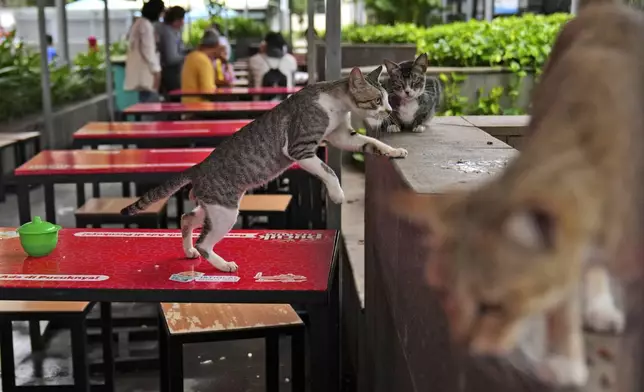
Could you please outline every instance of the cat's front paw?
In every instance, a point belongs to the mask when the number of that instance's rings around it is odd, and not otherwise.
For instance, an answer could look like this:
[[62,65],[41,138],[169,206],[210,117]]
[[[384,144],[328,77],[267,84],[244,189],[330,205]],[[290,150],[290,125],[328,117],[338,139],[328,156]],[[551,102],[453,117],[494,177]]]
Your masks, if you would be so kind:
[[584,323],[587,328],[595,332],[600,332],[620,334],[624,331],[625,325],[625,316],[623,312],[615,306],[614,302],[608,298],[598,298],[588,304],[584,312]]
[[224,262],[223,266],[217,268],[224,272],[235,272],[237,271],[239,267],[238,266],[235,262]]
[[184,251],[186,258],[192,259],[200,257],[200,255],[197,249],[193,247],[189,248],[185,248]]
[[389,133],[397,133],[401,132],[401,128],[397,125],[395,124],[391,124],[387,126],[386,131]]
[[581,387],[587,384],[589,374],[588,368],[585,361],[566,357],[558,355],[553,355],[545,359],[538,368],[537,375],[540,380],[554,387]]
[[388,151],[383,154],[384,155],[391,158],[403,158],[407,157],[408,153],[406,149],[400,148],[392,148],[392,149]]
[[426,131],[427,127],[426,125],[420,124],[422,125],[418,125],[412,129],[412,132],[417,133],[421,133]]
[[336,204],[341,204],[344,202],[345,198],[342,188],[338,187],[333,187],[335,188],[327,189],[327,191],[328,195],[332,202]]

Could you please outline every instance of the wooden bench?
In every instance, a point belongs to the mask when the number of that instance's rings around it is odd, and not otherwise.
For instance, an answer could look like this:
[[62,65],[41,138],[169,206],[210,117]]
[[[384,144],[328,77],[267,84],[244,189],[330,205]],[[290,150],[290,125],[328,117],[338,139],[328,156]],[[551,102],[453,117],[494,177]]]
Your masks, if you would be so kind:
[[131,224],[136,224],[142,228],[167,228],[167,198],[156,202],[151,205],[145,210],[134,216],[125,216],[121,214],[121,210],[136,201],[138,197],[103,197],[99,198],[91,198],[82,206],[75,211],[76,227],[85,227],[89,224],[96,228],[101,227],[102,224],[123,224],[127,226]]
[[[3,392],[17,392],[25,388],[16,386],[15,373],[15,364],[13,340],[13,321],[28,321],[31,344],[31,355],[35,362],[34,371],[42,373],[42,354],[45,349],[40,331],[40,321],[47,320],[70,330],[73,368],[74,385],[67,390],[89,391],[89,368],[87,344],[87,331],[85,318],[95,304],[88,302],[38,301],[0,301],[0,356]],[[113,385],[110,372],[106,372],[105,390],[109,390]],[[105,336],[112,336],[108,326],[102,330]],[[111,344],[111,340],[103,338],[103,349],[106,350],[106,344]],[[112,366],[111,359],[105,358],[107,366]],[[47,390],[47,386],[43,386],[41,390]],[[111,352],[111,348],[106,352]],[[61,386],[57,386],[59,390]]]
[[305,325],[291,306],[280,304],[215,304],[193,303],[160,303],[161,330],[160,335],[161,385],[169,385],[169,392],[183,392],[183,344],[230,340],[265,338],[266,391],[277,392],[279,388],[279,335],[291,335],[291,364],[292,368],[291,391],[305,391]]
[[288,194],[247,194],[241,199],[239,212],[242,219],[242,228],[250,228],[252,223],[251,220],[253,217],[264,216],[268,217],[268,226],[272,229],[285,229],[291,227],[291,223],[289,206],[292,200],[292,195]]

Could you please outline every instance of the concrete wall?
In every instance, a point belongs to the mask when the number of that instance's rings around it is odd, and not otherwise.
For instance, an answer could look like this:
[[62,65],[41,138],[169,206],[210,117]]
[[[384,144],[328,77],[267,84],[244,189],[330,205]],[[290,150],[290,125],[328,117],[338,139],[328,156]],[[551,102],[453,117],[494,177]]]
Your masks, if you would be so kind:
[[[517,151],[459,117],[436,118],[431,131],[420,134],[406,133],[382,136],[382,140],[394,146],[406,148],[409,152],[407,159],[395,160],[369,156],[366,160],[365,249],[366,298],[365,311],[367,373],[369,377],[363,391],[376,392],[406,391],[476,392],[485,391],[546,391],[544,387],[514,368],[492,360],[475,360],[459,355],[450,344],[446,328],[446,321],[436,296],[427,286],[423,278],[426,264],[432,261],[421,241],[425,233],[419,228],[393,215],[385,206],[389,205],[392,192],[402,189],[410,189],[420,193],[435,193],[454,186],[470,187],[485,180],[503,168],[503,162],[515,156]],[[482,167],[478,173],[459,169],[456,163],[460,159]]]

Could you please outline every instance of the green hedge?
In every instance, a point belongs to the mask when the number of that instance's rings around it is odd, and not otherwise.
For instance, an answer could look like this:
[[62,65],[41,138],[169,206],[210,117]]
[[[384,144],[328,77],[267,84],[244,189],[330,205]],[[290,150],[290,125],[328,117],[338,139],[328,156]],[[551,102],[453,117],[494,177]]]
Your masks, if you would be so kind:
[[460,86],[466,79],[465,75],[457,73],[439,75],[445,87],[445,101],[441,115],[452,115],[475,114],[480,115],[521,114],[524,110],[514,105],[517,100],[522,79],[529,73],[539,75],[555,40],[563,25],[573,17],[569,14],[535,15],[527,13],[525,16],[497,18],[490,22],[474,20],[435,26],[427,28],[408,24],[400,24],[393,26],[374,25],[368,26],[351,26],[343,30],[343,38],[346,42],[357,43],[416,43],[419,53],[427,53],[432,67],[504,67],[515,73],[515,77],[509,86],[497,86],[487,91],[479,88],[476,101],[471,102],[460,94]]
[[[42,111],[41,75],[40,70],[40,53],[28,47],[21,43],[15,44],[12,36],[0,43],[0,102],[0,123],[17,119]],[[61,66],[54,63],[50,65],[50,78],[53,106],[56,107],[90,98],[105,91],[105,57],[102,49],[96,52],[81,53],[74,60],[72,65]],[[112,48],[117,53],[121,52],[120,43],[116,43]]]
[[419,53],[428,52],[431,66],[471,67],[476,66],[506,66],[514,70],[525,69],[540,69],[548,56],[553,42],[564,23],[573,17],[568,14],[538,15],[528,14],[520,17],[511,17],[497,18],[490,22],[474,20],[467,22],[460,22],[425,28],[409,24],[400,24],[393,26],[372,25],[359,27],[354,26],[343,29],[343,41],[354,43],[417,43]]

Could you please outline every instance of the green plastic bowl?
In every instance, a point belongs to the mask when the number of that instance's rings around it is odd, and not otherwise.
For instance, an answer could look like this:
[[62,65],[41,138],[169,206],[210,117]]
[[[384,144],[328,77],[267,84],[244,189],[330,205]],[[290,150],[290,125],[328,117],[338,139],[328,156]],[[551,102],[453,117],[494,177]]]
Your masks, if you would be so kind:
[[25,224],[17,229],[22,247],[27,254],[32,257],[41,257],[49,255],[57,246],[58,238],[58,233],[61,228],[61,226],[44,221],[42,221],[40,217],[36,216],[33,221]]

